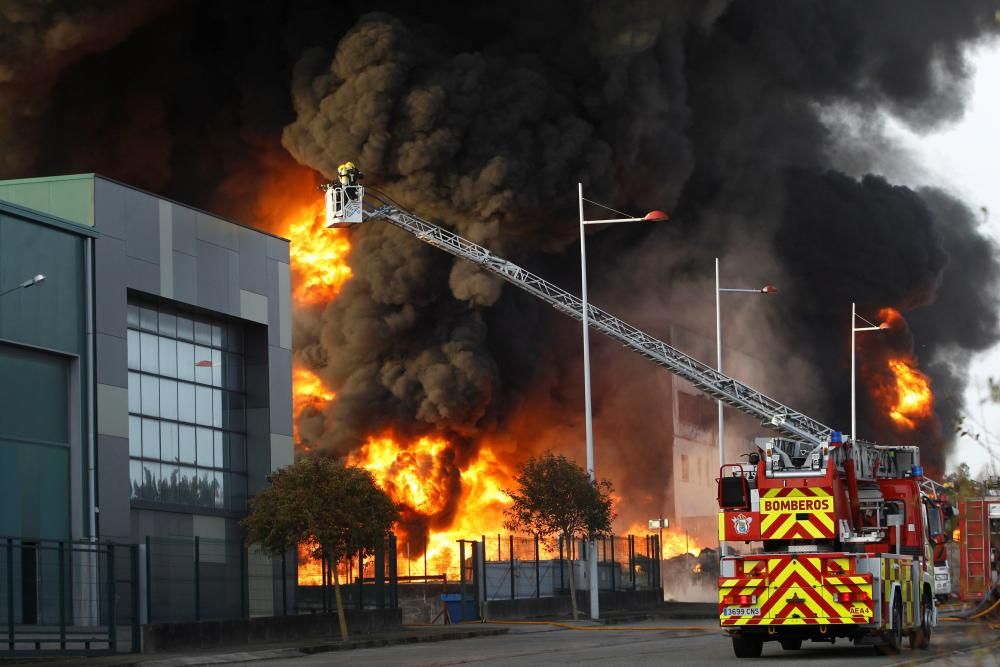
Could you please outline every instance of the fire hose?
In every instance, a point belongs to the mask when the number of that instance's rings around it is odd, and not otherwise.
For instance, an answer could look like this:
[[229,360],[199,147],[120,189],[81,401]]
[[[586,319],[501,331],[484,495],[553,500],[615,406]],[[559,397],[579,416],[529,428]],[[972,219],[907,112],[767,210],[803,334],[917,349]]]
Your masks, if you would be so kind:
[[1000,605],[1000,597],[994,600],[993,597],[985,597],[977,606],[970,610],[965,614],[941,617],[941,621],[957,621],[976,620],[983,617],[992,612]]

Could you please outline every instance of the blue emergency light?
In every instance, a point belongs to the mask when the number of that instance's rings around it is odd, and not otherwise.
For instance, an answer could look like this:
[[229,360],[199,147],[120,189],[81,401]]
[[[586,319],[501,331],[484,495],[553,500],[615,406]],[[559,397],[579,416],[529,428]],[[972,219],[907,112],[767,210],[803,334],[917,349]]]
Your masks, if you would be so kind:
[[923,477],[924,472],[922,466],[919,465],[912,467],[911,474],[914,477]]
[[842,443],[842,436],[841,432],[837,431],[833,431],[831,434],[831,443]]

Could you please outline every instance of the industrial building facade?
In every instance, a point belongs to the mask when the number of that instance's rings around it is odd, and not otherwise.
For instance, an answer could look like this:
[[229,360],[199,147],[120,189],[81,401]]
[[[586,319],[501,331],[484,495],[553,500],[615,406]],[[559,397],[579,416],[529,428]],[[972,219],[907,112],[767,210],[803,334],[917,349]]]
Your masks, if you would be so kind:
[[[240,520],[247,512],[247,499],[266,484],[268,473],[293,462],[289,242],[93,174],[0,182],[0,287],[40,273],[47,275],[44,284],[3,297],[0,303],[0,368],[4,378],[24,378],[16,383],[4,382],[0,414],[0,474],[32,491],[3,484],[4,501],[20,492],[22,513],[3,512],[2,535],[15,538],[69,540],[94,538],[157,549],[147,560],[156,571],[159,554],[165,569],[194,537],[213,545],[196,557],[224,571],[271,573],[274,566],[258,554],[242,552]],[[277,576],[260,576],[242,594],[243,613],[271,614],[282,595]],[[177,604],[175,587],[164,587],[162,609]],[[32,492],[39,496],[41,510],[34,516]],[[183,609],[161,620],[186,617]],[[169,571],[148,574],[169,579]]]

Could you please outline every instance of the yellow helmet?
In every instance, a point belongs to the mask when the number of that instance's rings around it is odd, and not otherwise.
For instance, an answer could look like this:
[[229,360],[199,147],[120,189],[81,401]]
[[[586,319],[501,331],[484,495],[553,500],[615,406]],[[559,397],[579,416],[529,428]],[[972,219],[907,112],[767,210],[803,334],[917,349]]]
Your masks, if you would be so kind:
[[356,167],[353,162],[348,161],[342,164],[338,167],[338,174],[345,175],[352,171],[356,171]]

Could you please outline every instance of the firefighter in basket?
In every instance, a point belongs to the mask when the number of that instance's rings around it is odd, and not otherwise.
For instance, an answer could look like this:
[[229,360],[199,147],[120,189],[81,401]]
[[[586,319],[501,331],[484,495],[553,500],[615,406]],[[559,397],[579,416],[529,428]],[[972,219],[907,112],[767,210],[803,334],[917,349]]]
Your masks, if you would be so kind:
[[355,186],[359,184],[359,180],[364,176],[353,162],[348,161],[338,166],[338,179],[339,183],[342,187]]

